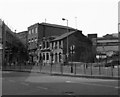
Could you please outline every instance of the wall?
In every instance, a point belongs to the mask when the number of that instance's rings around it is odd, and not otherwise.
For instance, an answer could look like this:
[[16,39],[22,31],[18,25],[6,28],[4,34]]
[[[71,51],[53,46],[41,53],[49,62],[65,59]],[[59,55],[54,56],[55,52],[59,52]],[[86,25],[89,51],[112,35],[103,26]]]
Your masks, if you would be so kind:
[[2,21],[0,19],[0,69],[2,65]]
[[[68,42],[69,46],[69,54],[70,54],[68,60],[71,61],[72,60],[78,62],[78,61],[83,62],[92,62],[93,61],[92,57],[93,59],[92,50],[92,45],[91,41],[80,32],[79,31],[77,32],[73,33],[75,34],[70,35],[68,39],[69,43]],[[64,42],[64,46],[63,44],[64,49],[63,51],[65,55],[66,54],[67,48],[67,41],[66,43],[67,39],[65,37]],[[70,48],[72,45],[75,45],[75,50],[74,48],[75,53],[73,54],[73,58],[70,53]]]

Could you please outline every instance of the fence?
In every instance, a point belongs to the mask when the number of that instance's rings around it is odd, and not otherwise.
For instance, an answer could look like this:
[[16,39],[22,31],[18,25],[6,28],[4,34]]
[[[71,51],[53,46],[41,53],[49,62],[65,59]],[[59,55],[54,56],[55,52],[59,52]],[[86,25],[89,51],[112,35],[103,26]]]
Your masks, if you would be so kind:
[[119,77],[119,73],[120,65],[117,65],[113,67],[112,65],[108,67],[106,67],[103,65],[98,65],[96,66],[95,64],[91,63],[71,63],[67,65],[61,64],[44,64],[38,63],[40,64],[31,65],[33,64],[25,64],[27,65],[20,64],[5,66],[1,68],[4,70],[12,70],[27,71],[40,72],[53,74],[55,73],[60,74],[64,74],[79,75],[84,75],[97,76],[95,75],[100,76],[106,76],[115,77]]

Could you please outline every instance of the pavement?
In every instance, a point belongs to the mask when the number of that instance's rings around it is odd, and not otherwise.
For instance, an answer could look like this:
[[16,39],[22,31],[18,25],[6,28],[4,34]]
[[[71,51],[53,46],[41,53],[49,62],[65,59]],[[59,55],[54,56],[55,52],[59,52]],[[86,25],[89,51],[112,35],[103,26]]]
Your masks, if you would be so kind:
[[2,73],[2,95],[118,95],[118,89],[120,89],[120,88],[118,85],[118,80],[102,79],[84,78],[75,77],[63,76],[52,76],[48,74],[44,74],[31,72],[19,72],[9,71],[5,71],[3,72]]

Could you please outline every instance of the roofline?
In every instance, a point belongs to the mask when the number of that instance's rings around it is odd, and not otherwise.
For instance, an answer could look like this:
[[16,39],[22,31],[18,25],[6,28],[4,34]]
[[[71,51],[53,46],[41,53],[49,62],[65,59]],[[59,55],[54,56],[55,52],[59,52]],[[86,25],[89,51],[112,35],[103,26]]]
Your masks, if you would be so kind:
[[70,29],[76,30],[77,29],[67,26],[60,25],[56,24],[46,23],[42,22],[42,23],[39,24],[41,25],[45,25],[55,27],[63,28],[67,28],[68,27]]
[[[66,36],[59,39],[50,40],[52,41],[50,42],[57,41],[61,40],[69,36],[78,31],[81,31],[79,30],[75,31],[71,31],[67,33],[72,33],[70,34],[69,34]],[[62,35],[58,36],[57,38],[61,36]],[[61,35],[67,34],[65,33]]]
[[35,24],[29,26],[28,29],[36,25],[39,25],[39,23],[35,23]]
[[107,38],[103,37],[99,37],[95,39],[100,40],[108,40],[111,39],[109,40],[114,39],[120,39],[117,37],[113,37]]

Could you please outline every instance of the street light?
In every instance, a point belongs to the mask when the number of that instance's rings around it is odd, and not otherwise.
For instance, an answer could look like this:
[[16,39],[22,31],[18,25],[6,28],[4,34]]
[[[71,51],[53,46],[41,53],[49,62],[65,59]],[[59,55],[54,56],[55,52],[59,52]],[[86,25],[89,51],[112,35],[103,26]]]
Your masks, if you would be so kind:
[[[66,56],[67,54],[67,61],[68,59],[68,54],[69,56],[68,47],[68,43],[69,45],[68,40],[68,35],[67,38],[67,51]],[[61,19],[64,21],[66,20],[67,22],[67,34],[68,32],[68,20],[64,18]]]
[[120,28],[119,30],[120,23],[118,23],[118,51],[119,57],[118,62],[119,60],[118,67],[118,72],[119,70],[120,58]]

